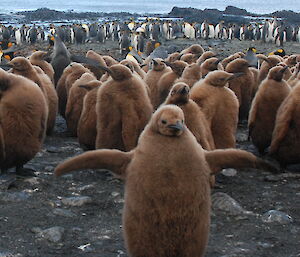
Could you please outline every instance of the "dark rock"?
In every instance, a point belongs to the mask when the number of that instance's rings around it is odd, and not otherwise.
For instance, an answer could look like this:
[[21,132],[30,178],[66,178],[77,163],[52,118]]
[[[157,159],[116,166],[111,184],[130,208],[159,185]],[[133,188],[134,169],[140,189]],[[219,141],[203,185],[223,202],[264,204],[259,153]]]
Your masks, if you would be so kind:
[[7,202],[20,202],[28,200],[31,196],[31,195],[25,192],[15,192],[11,193],[5,192],[0,192],[0,201]]
[[266,223],[272,223],[276,222],[282,224],[288,224],[293,222],[293,218],[287,214],[283,212],[275,210],[271,210],[262,215],[262,221]]

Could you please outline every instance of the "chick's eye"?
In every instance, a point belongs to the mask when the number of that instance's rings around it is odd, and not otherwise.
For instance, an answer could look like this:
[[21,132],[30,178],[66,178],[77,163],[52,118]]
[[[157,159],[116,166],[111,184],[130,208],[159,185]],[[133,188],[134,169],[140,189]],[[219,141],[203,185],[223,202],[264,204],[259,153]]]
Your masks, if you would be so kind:
[[163,124],[167,124],[167,121],[166,120],[162,120],[161,123]]

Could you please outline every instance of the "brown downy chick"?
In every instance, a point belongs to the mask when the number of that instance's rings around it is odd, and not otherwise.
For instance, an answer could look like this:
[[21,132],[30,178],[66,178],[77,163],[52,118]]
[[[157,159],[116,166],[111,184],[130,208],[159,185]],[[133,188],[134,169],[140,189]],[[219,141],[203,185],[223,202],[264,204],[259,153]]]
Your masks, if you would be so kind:
[[67,103],[68,93],[74,82],[81,77],[82,74],[87,73],[92,73],[89,69],[85,68],[82,64],[78,63],[71,63],[64,71],[59,81],[58,82],[56,90],[58,95],[59,101],[59,113],[65,118],[66,107]]
[[237,98],[233,91],[228,88],[228,81],[229,81],[239,75],[232,74],[224,71],[212,71],[202,80],[195,84],[191,91],[191,99],[195,101],[201,109],[205,115],[212,133],[214,139],[215,145],[217,149],[231,148],[235,148],[235,136],[237,127],[239,103]]
[[229,81],[229,87],[236,95],[239,101],[239,119],[240,121],[248,119],[249,112],[252,99],[255,81],[253,74],[249,68],[249,64],[247,60],[239,58],[230,62],[227,66],[226,71],[230,73],[241,73],[241,76],[235,78]]
[[218,58],[212,57],[207,59],[202,63],[200,67],[202,76],[203,79],[209,72],[216,70],[218,70],[218,68],[220,61]]
[[31,80],[21,76],[5,72],[4,70],[0,69],[0,171],[5,172],[8,168],[16,167],[16,174],[26,173],[27,169],[23,169],[23,165],[32,159],[41,149],[46,132],[48,111],[46,100],[39,86]]
[[65,117],[67,125],[68,130],[72,136],[76,137],[77,135],[77,130],[78,124],[82,110],[83,106],[83,99],[87,91],[83,88],[80,86],[82,85],[96,79],[96,78],[93,74],[88,72],[89,73],[83,73],[80,78],[75,81],[69,91],[67,98],[67,102],[66,106]]
[[290,92],[290,88],[285,80],[283,80],[284,73],[288,67],[276,66],[270,69],[268,76],[261,84],[256,94],[251,106],[248,123],[249,131],[249,135],[251,138],[253,143],[259,150],[260,154],[264,154],[265,149],[270,146],[277,112],[281,104]]
[[267,57],[261,54],[258,54],[257,57],[261,60],[263,61],[260,67],[259,72],[258,83],[260,84],[267,76],[270,69],[275,66],[279,63],[281,62],[281,58],[278,56],[273,55]]
[[[106,62],[105,61],[101,55],[97,53],[92,50],[90,50],[86,53],[86,57],[87,57],[96,61],[102,66],[106,66]],[[96,77],[98,80],[101,79],[101,78],[104,73],[100,68],[90,65],[85,65],[88,69],[92,71],[92,72]]]
[[196,138],[198,142],[203,148],[207,150],[211,150],[215,149],[213,137],[207,121],[205,116],[199,107],[190,97],[190,89],[188,85],[182,82],[178,82],[172,87],[168,96],[163,105],[173,104],[178,106],[182,109],[184,113],[186,126],[187,126]]
[[184,70],[181,77],[175,81],[175,83],[179,82],[183,82],[189,85],[190,88],[192,88],[194,84],[200,80],[202,76],[201,73],[201,68],[199,64],[194,63],[189,65],[184,69]]
[[159,98],[158,83],[161,77],[166,73],[171,71],[171,69],[170,68],[166,66],[165,61],[159,58],[156,58],[152,60],[152,69],[148,71],[144,79],[150,90],[150,98],[152,105],[154,108],[158,106],[159,106]]
[[163,103],[168,95],[170,90],[174,83],[176,79],[180,78],[184,70],[187,65],[185,62],[181,61],[176,61],[172,63],[165,62],[172,69],[171,71],[164,74],[163,75],[158,82],[158,86],[159,102],[158,100],[157,106],[153,106],[156,110],[158,106]]
[[67,94],[65,85],[66,81],[67,76],[72,73],[73,67],[74,66],[68,65],[64,70],[58,82],[57,83],[56,90],[58,97],[58,104],[59,114],[64,117],[65,117],[65,112],[67,100]]
[[54,70],[51,64],[46,61],[45,60],[44,58],[46,57],[48,53],[43,51],[35,51],[37,52],[33,52],[31,56],[29,57],[29,61],[30,61],[32,65],[39,66],[48,76],[51,80],[53,84],[54,82]]
[[191,64],[196,62],[199,57],[199,55],[197,55],[190,53],[189,53],[182,55],[180,58],[180,60],[186,62],[187,64]]
[[252,95],[252,99],[253,99],[257,91],[259,86],[258,79],[259,74],[259,70],[253,67],[249,67],[249,70],[252,72],[254,81],[253,86]]
[[16,57],[8,63],[12,66],[12,73],[23,76],[31,80],[37,84],[41,89],[47,102],[48,108],[47,133],[48,135],[51,134],[54,128],[57,112],[58,99],[55,90],[54,86],[48,76],[44,76],[46,73],[39,73],[35,68],[30,62],[29,60],[23,57]]
[[288,81],[287,81],[291,88],[292,87],[293,87],[299,82],[300,78],[300,62],[298,63],[296,64],[298,65],[296,65],[291,77],[290,77]]
[[284,63],[290,67],[291,68],[297,64],[297,59],[300,59],[300,55],[292,55],[288,57],[284,60]]
[[[154,114],[139,139],[137,147],[128,153],[116,150],[100,150],[90,151],[65,161],[54,170],[57,177],[74,170],[89,169],[109,169],[115,174],[124,178],[126,195],[123,213],[122,226],[128,255],[134,257],[183,256],[203,257],[209,239],[211,200],[210,179],[211,175],[220,172],[222,168],[263,168],[273,171],[277,171],[273,166],[245,151],[232,149],[209,151],[204,151],[184,123],[184,115],[182,110],[174,105],[166,105],[159,108]],[[174,192],[181,192],[175,195]]]
[[210,51],[207,51],[205,52],[198,58],[196,62],[200,64],[201,64],[206,60],[213,57],[216,57],[216,54],[214,52]]
[[167,62],[171,63],[177,61],[180,56],[180,53],[179,52],[175,52],[171,54],[170,53],[167,59],[166,58],[166,62]]
[[282,103],[279,108],[277,112],[274,130],[273,131],[271,144],[270,149],[270,154],[277,159],[280,163],[282,167],[284,167],[290,164],[299,164],[300,152],[299,144],[300,132],[299,134],[300,120],[300,82],[294,87],[293,87],[289,94]]
[[[122,64],[133,70],[136,74],[140,76],[141,79],[144,79],[146,75],[146,72],[143,70],[141,68],[137,63],[130,60],[127,60],[125,59],[121,61],[120,64]],[[130,66],[132,67],[129,67]]]
[[151,116],[153,109],[145,87],[142,80],[137,76],[133,75],[130,69],[123,65],[119,64],[108,68],[102,67],[110,74],[111,78],[101,85],[98,91],[96,108],[97,118],[97,132],[96,147],[97,149],[108,148],[130,151],[136,146],[138,138]]
[[236,53],[232,55],[231,55],[226,58],[223,59],[221,63],[223,64],[221,65],[225,68],[223,69],[226,69],[226,67],[228,64],[229,63],[234,60],[240,58],[241,58],[243,57],[239,54],[241,53]]
[[95,145],[97,133],[97,117],[96,112],[97,92],[99,88],[103,83],[97,80],[93,80],[83,84],[79,86],[87,91],[86,95],[84,97],[83,102],[83,106],[82,110],[78,124],[77,130],[78,140],[81,147],[85,150],[95,150]]
[[181,55],[190,53],[193,54],[199,55],[200,53],[200,55],[204,53],[204,50],[201,45],[197,44],[194,44],[185,49],[181,51],[180,55],[181,53]]

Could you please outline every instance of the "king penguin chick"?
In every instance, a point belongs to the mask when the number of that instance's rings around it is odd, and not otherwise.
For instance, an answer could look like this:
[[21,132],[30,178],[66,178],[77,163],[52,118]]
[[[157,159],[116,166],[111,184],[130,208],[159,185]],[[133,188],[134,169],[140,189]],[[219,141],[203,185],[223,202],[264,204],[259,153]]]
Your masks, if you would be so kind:
[[[51,134],[54,128],[55,124],[58,106],[58,97],[55,90],[54,86],[51,81],[49,77],[38,67],[33,66],[27,58],[21,57],[16,57],[8,63],[12,66],[12,73],[23,76],[31,80],[37,84],[41,89],[47,102],[48,108],[47,133],[49,135]],[[38,71],[36,68],[39,68],[39,73]]]
[[172,87],[168,96],[163,105],[173,104],[177,105],[182,109],[184,113],[186,126],[187,126],[196,138],[203,148],[207,150],[211,150],[215,149],[213,137],[208,123],[205,116],[199,107],[194,101],[190,99],[190,89],[188,85],[182,82],[178,82]]
[[249,64],[248,64],[247,60],[240,58],[234,60],[227,65],[225,70],[229,73],[241,73],[241,75],[229,81],[229,87],[236,95],[239,101],[239,121],[247,120],[252,99],[254,87],[255,80],[253,74],[249,68]]
[[199,64],[195,63],[188,65],[184,70],[181,77],[175,81],[175,83],[179,82],[183,82],[189,85],[190,88],[192,88],[196,82],[197,82],[201,79],[202,75],[201,72],[201,68]]
[[33,52],[31,56],[29,57],[29,61],[30,61],[32,65],[39,66],[51,80],[53,84],[54,82],[54,70],[51,64],[46,61],[45,60],[44,58],[46,57],[48,53],[43,51],[35,51],[37,52]]
[[172,63],[165,62],[172,69],[171,71],[166,73],[159,79],[158,84],[158,93],[159,97],[158,106],[154,106],[153,105],[154,109],[157,109],[157,107],[164,102],[169,93],[169,92],[175,81],[177,79],[181,76],[184,70],[187,65],[185,62],[181,61],[176,61]]
[[279,63],[281,62],[281,60],[279,56],[274,56],[276,55],[265,57],[267,56],[261,55],[263,54],[258,54],[257,57],[261,60],[263,61],[261,65],[259,70],[258,83],[260,84],[267,76],[270,69],[275,66]]
[[[101,55],[97,53],[92,50],[90,50],[86,53],[86,57],[92,59],[96,61],[102,66],[106,66],[106,62],[105,61]],[[104,73],[100,68],[93,66],[85,64],[85,68],[86,67],[90,70],[91,70],[98,80],[102,79],[101,78]]]
[[118,63],[108,68],[102,67],[110,74],[111,78],[101,85],[98,91],[96,108],[97,118],[97,129],[96,148],[100,149],[104,148],[117,149],[129,151],[135,147],[139,136],[150,119],[153,109],[144,84],[145,82],[137,76],[133,75],[132,71],[127,67]]
[[212,57],[207,59],[202,63],[200,67],[202,76],[203,79],[209,72],[216,70],[218,70],[218,68],[220,61],[218,58]]
[[192,257],[203,257],[207,246],[210,227],[211,193],[209,181],[212,174],[216,174],[223,168],[243,168],[247,167],[258,168],[263,168],[271,171],[275,171],[274,167],[246,151],[233,149],[209,151],[204,151],[184,123],[184,115],[182,110],[174,105],[167,105],[159,108],[154,114],[139,139],[137,147],[128,153],[116,150],[100,150],[90,151],[65,161],[54,170],[57,177],[74,170],[93,168],[108,169],[125,180],[125,201],[123,213],[122,226],[124,233],[125,246],[130,257],[156,257],[169,256]]
[[86,83],[82,83],[79,87],[84,88],[87,92],[83,100],[83,106],[82,110],[78,124],[77,130],[78,140],[81,147],[85,150],[95,150],[95,145],[97,133],[97,119],[96,112],[97,92],[99,88],[103,83],[97,80],[93,80]]
[[166,73],[172,71],[169,67],[168,68],[163,60],[164,59],[156,58],[152,60],[152,69],[148,71],[144,79],[144,80],[148,86],[150,91],[150,98],[152,105],[154,108],[158,106],[159,106],[159,98],[158,83],[161,77]]
[[67,101],[66,107],[65,116],[66,121],[68,130],[72,136],[76,137],[77,135],[77,130],[78,124],[83,107],[83,99],[85,95],[88,91],[80,86],[83,85],[91,81],[96,79],[96,78],[93,73],[87,72],[89,73],[83,73],[80,78],[75,81],[69,91]]
[[270,146],[272,138],[273,129],[274,129],[277,111],[281,104],[290,92],[290,88],[286,81],[282,79],[285,71],[286,71],[287,67],[275,66],[270,70],[267,78],[261,83],[253,101],[251,106],[248,123],[249,131],[249,135],[251,138],[253,143],[257,148],[259,150],[260,154],[264,154],[265,149]]
[[6,72],[0,68],[0,171],[5,172],[8,168],[16,167],[16,174],[32,174],[31,169],[24,169],[22,166],[32,159],[41,148],[45,136],[47,125],[48,108],[46,102],[46,100],[41,90],[36,83],[24,77]]
[[229,81],[239,75],[232,74],[224,71],[212,71],[202,80],[195,84],[191,91],[191,99],[195,101],[201,109],[205,115],[212,133],[214,139],[215,147],[218,149],[231,148],[235,148],[235,137],[238,120],[238,111],[239,105],[238,100],[233,91],[228,88],[228,81]]
[[274,130],[272,135],[272,139],[270,149],[270,155],[276,158],[280,163],[282,167],[284,167],[290,164],[299,164],[300,156],[299,141],[300,135],[299,131],[300,123],[300,104],[300,82],[294,87],[293,87],[289,94],[282,103],[279,108],[277,112]]

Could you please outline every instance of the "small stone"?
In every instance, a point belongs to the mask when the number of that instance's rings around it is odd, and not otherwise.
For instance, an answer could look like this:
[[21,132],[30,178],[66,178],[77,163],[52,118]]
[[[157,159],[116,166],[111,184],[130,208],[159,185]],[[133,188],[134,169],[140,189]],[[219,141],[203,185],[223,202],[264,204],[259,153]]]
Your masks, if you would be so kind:
[[62,240],[62,237],[65,230],[63,227],[56,226],[56,227],[49,228],[44,230],[39,233],[38,232],[38,237],[43,238],[51,242],[56,243]]
[[31,195],[29,193],[23,192],[14,192],[12,193],[8,192],[0,192],[0,201],[7,202],[21,202],[29,199]]
[[236,138],[237,142],[246,142],[248,139],[248,135],[243,133],[237,133]]
[[246,210],[242,208],[240,204],[227,194],[221,192],[217,192],[212,195],[212,207],[214,211],[218,210],[227,212],[228,213],[235,216],[241,215],[254,215],[254,213]]
[[276,222],[282,224],[288,224],[293,222],[293,218],[287,214],[283,212],[275,210],[271,210],[262,215],[262,221],[266,223],[272,223]]
[[57,147],[53,147],[49,146],[48,148],[47,146],[47,150],[46,148],[47,152],[52,153],[60,153],[61,151],[61,149]]
[[33,227],[31,230],[31,232],[35,233],[38,234],[36,233],[41,233],[42,231],[43,230],[39,227]]
[[89,185],[86,185],[78,188],[78,191],[82,191],[94,188],[96,186],[92,184]]
[[269,248],[275,247],[274,246],[274,245],[269,243],[261,242],[259,242],[258,245],[259,246],[266,249]]
[[236,176],[237,172],[237,171],[238,170],[229,168],[227,169],[223,169],[221,173],[225,176],[227,177],[231,177]]
[[117,257],[121,257],[121,256],[125,255],[125,252],[121,250],[118,250],[117,253],[118,253]]
[[57,208],[53,210],[53,214],[60,216],[72,218],[77,216],[71,211],[66,209]]
[[93,248],[92,248],[90,243],[84,245],[82,245],[77,248],[81,250],[84,252],[92,252],[93,250]]
[[20,254],[19,253],[15,254],[11,252],[7,251],[2,251],[0,248],[0,257],[20,257],[24,256]]
[[54,167],[52,166],[46,166],[44,169],[44,171],[49,172],[53,172],[54,171]]
[[87,196],[76,196],[74,197],[64,198],[62,199],[62,203],[66,205],[79,207],[92,202],[92,198]]
[[32,185],[36,185],[40,184],[40,180],[39,182],[40,179],[37,177],[34,177],[26,179],[23,181]]
[[269,175],[267,176],[263,179],[267,182],[277,182],[281,180],[280,177],[272,175]]
[[72,230],[72,232],[77,233],[81,232],[84,230],[78,227],[73,227]]
[[110,194],[114,197],[116,197],[120,195],[121,194],[117,192],[113,192]]

